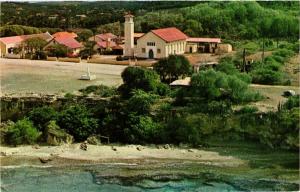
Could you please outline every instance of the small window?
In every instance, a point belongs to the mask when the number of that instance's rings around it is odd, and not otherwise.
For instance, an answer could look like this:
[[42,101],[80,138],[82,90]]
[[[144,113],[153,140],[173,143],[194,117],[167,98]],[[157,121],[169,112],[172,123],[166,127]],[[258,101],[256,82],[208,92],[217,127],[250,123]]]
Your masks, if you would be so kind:
[[157,49],[157,53],[160,54],[161,53],[161,49]]
[[145,53],[146,52],[145,48],[142,48],[142,53]]
[[155,42],[147,42],[147,46],[155,46]]

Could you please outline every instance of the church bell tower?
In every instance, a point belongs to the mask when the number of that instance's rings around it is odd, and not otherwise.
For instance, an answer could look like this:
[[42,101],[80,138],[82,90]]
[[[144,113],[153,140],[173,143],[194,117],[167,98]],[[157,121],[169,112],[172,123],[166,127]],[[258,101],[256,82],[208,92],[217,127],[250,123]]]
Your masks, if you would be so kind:
[[134,24],[133,20],[134,16],[130,14],[127,14],[123,17],[125,17],[124,29],[125,43],[123,55],[126,56],[130,57],[134,56]]

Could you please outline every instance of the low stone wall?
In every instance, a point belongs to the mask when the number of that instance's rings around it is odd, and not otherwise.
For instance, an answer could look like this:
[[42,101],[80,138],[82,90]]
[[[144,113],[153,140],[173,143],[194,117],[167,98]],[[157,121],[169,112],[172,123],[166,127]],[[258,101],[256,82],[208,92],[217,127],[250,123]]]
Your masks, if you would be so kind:
[[21,57],[21,55],[17,54],[7,54],[6,53],[5,58],[14,59],[20,59]]
[[47,57],[47,61],[57,61],[58,60],[57,57]]
[[88,60],[88,63],[106,64],[121,65],[132,65],[146,67],[151,67],[155,62],[156,64],[156,61],[142,60],[138,60],[135,64],[132,60],[131,64],[129,61],[130,60],[118,61],[111,59],[104,59],[98,58],[95,58]]
[[81,58],[79,57],[75,58],[58,58],[58,61],[65,62],[71,62],[80,63],[81,62]]

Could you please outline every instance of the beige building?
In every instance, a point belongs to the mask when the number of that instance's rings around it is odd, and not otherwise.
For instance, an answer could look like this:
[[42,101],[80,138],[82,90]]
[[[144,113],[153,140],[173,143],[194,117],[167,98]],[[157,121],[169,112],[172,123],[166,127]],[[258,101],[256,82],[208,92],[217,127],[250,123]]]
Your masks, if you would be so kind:
[[186,39],[188,38],[186,35],[176,28],[172,27],[173,28],[168,28],[152,30],[141,37],[137,40],[137,44],[135,50],[135,55],[139,58],[143,58],[156,59],[165,58],[172,54],[183,54],[185,53],[186,45]]
[[[189,37],[178,29],[174,27],[152,30],[145,34],[139,33],[141,34],[137,37],[134,32],[134,24],[133,20],[134,16],[130,14],[125,15],[124,32],[124,50],[123,55],[129,57],[133,57],[153,59],[158,59],[165,58],[172,54],[197,53],[217,53],[219,48],[220,49],[224,50],[224,47],[218,47],[218,44],[222,42],[220,38],[209,38]],[[230,50],[228,47],[228,53]]]

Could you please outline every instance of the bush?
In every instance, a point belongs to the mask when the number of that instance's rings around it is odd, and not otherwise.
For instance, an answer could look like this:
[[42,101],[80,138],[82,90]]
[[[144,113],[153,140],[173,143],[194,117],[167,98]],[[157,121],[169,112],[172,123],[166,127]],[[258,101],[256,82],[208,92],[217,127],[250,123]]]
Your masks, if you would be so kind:
[[129,115],[129,128],[126,128],[124,131],[128,141],[131,143],[142,143],[142,144],[159,142],[158,136],[159,137],[160,130],[161,125],[159,123],[155,123],[150,116],[136,116],[132,114],[133,115]]
[[158,61],[158,62],[154,64],[153,68],[160,76],[161,81],[170,83],[170,82],[175,80],[179,78],[179,77],[183,77],[190,74],[191,72],[191,65],[189,61],[185,56],[181,55],[170,55],[168,58],[162,59]]
[[283,109],[287,109],[290,110],[294,108],[299,107],[299,103],[300,105],[299,101],[300,97],[299,95],[297,95],[289,97],[287,101],[283,104]]
[[33,124],[30,120],[26,119],[21,119],[23,120],[19,120],[14,124],[13,124],[8,127],[8,131],[6,136],[7,140],[6,138],[7,143],[15,145],[26,144],[31,144],[35,143],[40,136],[41,134],[33,125]]
[[96,94],[94,95],[98,95],[102,97],[109,97],[113,96],[117,94],[117,90],[113,87],[109,87],[104,85],[92,85],[87,87],[83,89],[78,90],[81,92],[85,95],[87,95],[91,93]]
[[31,112],[30,110],[28,117],[29,117],[29,121],[30,119],[38,129],[40,131],[44,132],[45,129],[49,121],[54,120],[56,120],[58,115],[54,108],[48,106],[44,106],[42,107],[34,108]]
[[147,93],[141,90],[137,90],[133,92],[133,96],[128,100],[128,106],[127,106],[129,114],[130,113],[135,112],[139,114],[146,114],[150,112],[150,108],[153,103],[154,103],[157,98],[158,100],[158,96],[150,93]]
[[136,89],[140,89],[146,92],[158,93],[157,92],[157,88],[159,84],[161,84],[158,74],[155,71],[148,69],[137,67],[127,67],[122,73],[121,75],[123,80],[123,85],[121,85],[118,89],[122,96],[126,98],[130,97],[132,95],[132,91]]
[[91,113],[87,110],[85,106],[76,104],[78,105],[71,105],[69,106],[60,113],[57,123],[62,129],[64,129],[75,138],[76,141],[82,141],[86,139],[89,136],[96,133],[97,132],[98,122],[97,124],[97,119],[93,118]]
[[264,84],[272,85],[281,84],[283,81],[283,74],[280,72],[274,71],[270,69],[262,68],[261,68],[251,71],[252,81],[253,83]]
[[33,54],[32,59],[35,60],[46,60],[47,58],[47,56],[45,52],[43,51],[37,51]]

